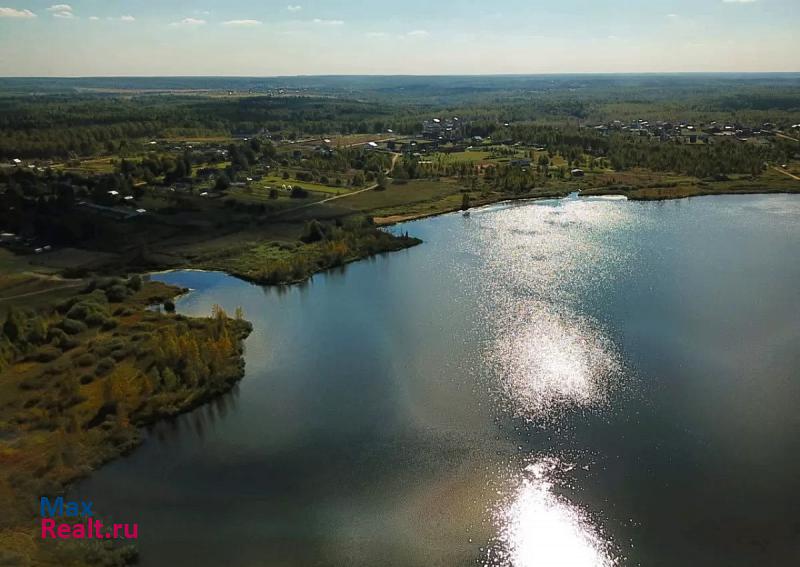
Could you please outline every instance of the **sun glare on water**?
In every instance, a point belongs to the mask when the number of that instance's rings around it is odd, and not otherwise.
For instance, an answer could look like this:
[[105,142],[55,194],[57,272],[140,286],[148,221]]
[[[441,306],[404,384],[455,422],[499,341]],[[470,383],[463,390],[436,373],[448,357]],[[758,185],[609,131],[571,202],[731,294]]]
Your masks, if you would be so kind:
[[612,567],[618,564],[617,559],[612,555],[609,544],[603,539],[584,512],[555,493],[555,476],[560,465],[558,459],[546,458],[528,465],[523,472],[523,476],[512,498],[495,513],[495,519],[500,527],[500,533],[495,544],[490,548],[486,566],[495,567]]
[[621,364],[617,350],[600,325],[583,311],[580,302],[594,288],[602,288],[613,275],[612,265],[621,261],[618,251],[604,236],[629,222],[624,210],[612,203],[606,206],[578,201],[565,200],[554,206],[546,205],[506,209],[478,219],[485,234],[477,254],[484,258],[489,289],[486,294],[491,300],[482,320],[492,324],[494,339],[484,352],[487,363],[494,369],[497,387],[508,405],[518,417],[541,423],[558,418],[566,407],[603,407],[614,388]]
[[500,385],[506,398],[517,415],[528,420],[539,420],[550,417],[562,407],[601,407],[606,403],[611,387],[611,382],[618,372],[620,364],[611,344],[588,320],[553,311],[539,302],[532,302],[521,307],[518,314],[500,336],[493,350],[495,364],[502,377]]

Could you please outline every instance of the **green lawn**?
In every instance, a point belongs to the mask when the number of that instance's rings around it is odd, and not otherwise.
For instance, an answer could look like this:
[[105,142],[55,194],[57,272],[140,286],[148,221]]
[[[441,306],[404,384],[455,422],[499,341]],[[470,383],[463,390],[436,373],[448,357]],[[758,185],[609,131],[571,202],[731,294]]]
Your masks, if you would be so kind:
[[99,158],[96,158],[81,160],[79,166],[73,167],[70,166],[65,163],[56,164],[52,167],[55,169],[72,172],[81,172],[99,174],[114,172],[114,166],[111,161],[116,158],[108,157],[103,157]]
[[312,182],[301,181],[295,178],[284,179],[279,176],[264,176],[262,180],[256,183],[253,183],[253,187],[265,188],[269,187],[273,187],[280,190],[283,185],[299,186],[307,190],[330,195],[335,195],[350,192],[360,188],[353,188],[345,186],[340,187],[330,186]]
[[438,201],[453,195],[460,195],[461,185],[453,180],[414,180],[403,184],[391,183],[385,191],[368,191],[343,199],[336,201],[338,206],[346,207],[356,211],[380,213],[393,208],[417,205],[424,203]]

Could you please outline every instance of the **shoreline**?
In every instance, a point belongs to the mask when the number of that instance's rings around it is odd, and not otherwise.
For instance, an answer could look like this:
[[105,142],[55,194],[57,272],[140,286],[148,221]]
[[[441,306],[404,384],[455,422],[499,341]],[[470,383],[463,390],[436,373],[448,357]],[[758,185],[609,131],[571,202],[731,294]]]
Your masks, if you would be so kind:
[[433,212],[398,214],[373,217],[376,226],[383,227],[393,226],[404,223],[458,212],[479,210],[488,206],[528,201],[532,202],[553,199],[562,199],[574,194],[579,198],[603,197],[608,196],[623,197],[629,201],[663,201],[687,199],[695,197],[719,196],[756,195],[776,195],[780,194],[791,195],[800,194],[800,186],[797,190],[775,189],[768,188],[737,191],[707,191],[688,194],[649,196],[632,195],[628,192],[620,190],[609,190],[597,189],[577,190],[566,193],[561,192],[550,195],[510,197],[478,203],[465,210],[455,207]]
[[637,194],[637,191],[647,191],[647,189],[635,189],[628,191],[617,189],[607,189],[601,188],[584,190],[579,192],[579,196],[587,197],[616,195],[625,197],[630,201],[665,201],[687,199],[694,197],[714,196],[733,195],[759,195],[782,194],[791,195],[800,194],[800,184],[797,189],[792,189],[788,190],[784,188],[774,189],[768,187],[760,188],[752,188],[740,190],[708,191],[697,191],[684,194]]
[[[630,202],[665,201],[673,201],[698,197],[760,195],[800,195],[800,187],[796,192],[783,189],[774,190],[769,188],[761,190],[714,192],[702,192],[684,195],[663,196],[644,198],[630,195],[618,190],[606,191],[593,189],[580,191],[561,192],[532,196],[506,197],[496,200],[488,200],[476,204],[465,210],[460,207],[451,207],[441,210],[419,213],[399,214],[373,217],[375,227],[382,228],[396,226],[401,224],[460,212],[477,211],[491,206],[517,203],[534,202],[555,199],[564,199],[574,194],[579,198],[606,197],[621,197]],[[337,265],[325,267],[312,272],[303,277],[279,282],[272,282],[220,267],[179,267],[142,271],[140,275],[163,274],[181,271],[188,271],[214,273],[222,273],[254,285],[263,286],[277,286],[286,287],[305,283],[311,280],[314,275],[323,273],[372,257],[412,248],[423,243],[419,238],[415,243],[394,249],[390,249],[367,255],[350,258]]]
[[568,192],[554,192],[550,194],[509,196],[506,195],[499,199],[488,199],[478,202],[466,209],[462,209],[461,206],[451,207],[442,210],[419,213],[399,214],[372,217],[375,225],[381,227],[392,226],[406,222],[450,214],[458,212],[464,212],[476,210],[489,206],[510,203],[565,198],[577,191],[571,190]]

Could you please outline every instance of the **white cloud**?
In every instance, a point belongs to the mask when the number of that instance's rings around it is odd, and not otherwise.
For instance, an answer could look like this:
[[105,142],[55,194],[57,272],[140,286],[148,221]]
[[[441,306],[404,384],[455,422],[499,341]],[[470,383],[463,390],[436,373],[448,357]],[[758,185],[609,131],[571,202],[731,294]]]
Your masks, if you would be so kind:
[[374,38],[386,37],[389,35],[385,32],[371,31],[372,32],[367,32],[366,35],[367,37]]
[[429,32],[427,30],[423,30],[419,29],[421,30],[413,30],[407,33],[406,35],[414,37],[421,37],[428,36]]
[[758,0],[722,0],[724,4],[725,3],[732,3],[745,4],[754,3]]
[[179,26],[190,27],[202,25],[207,24],[206,20],[192,17],[188,17],[179,21],[169,24],[172,26]]
[[238,20],[231,20],[221,23],[226,26],[240,26],[244,27],[251,26],[257,26],[262,24],[262,22],[258,20],[252,19],[242,19]]
[[291,12],[297,12],[303,9],[301,5],[291,5],[291,4],[287,6],[287,10]]
[[119,20],[125,22],[133,22],[135,21],[135,17],[130,15],[124,15],[119,18]]
[[75,17],[71,5],[67,4],[56,4],[51,6],[46,10],[51,13],[52,13],[53,17],[65,19],[71,19]]
[[20,10],[12,8],[4,7],[0,7],[0,18],[7,18],[28,19],[38,17],[34,13],[29,10],[25,9]]
[[96,16],[90,16],[88,19],[91,21],[98,21],[100,18]]
[[316,18],[312,22],[316,24],[327,25],[343,25],[345,22],[341,20],[331,19],[333,20]]

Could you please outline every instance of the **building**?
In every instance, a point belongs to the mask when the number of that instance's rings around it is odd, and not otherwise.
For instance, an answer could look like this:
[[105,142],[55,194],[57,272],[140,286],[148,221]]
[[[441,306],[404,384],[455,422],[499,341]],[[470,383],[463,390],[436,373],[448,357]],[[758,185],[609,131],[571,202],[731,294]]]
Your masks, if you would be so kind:
[[422,134],[424,138],[432,140],[455,141],[463,139],[464,135],[464,126],[461,120],[457,117],[442,120],[438,118],[423,121],[423,130]]

